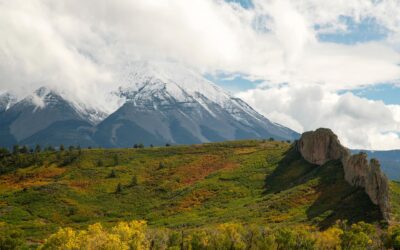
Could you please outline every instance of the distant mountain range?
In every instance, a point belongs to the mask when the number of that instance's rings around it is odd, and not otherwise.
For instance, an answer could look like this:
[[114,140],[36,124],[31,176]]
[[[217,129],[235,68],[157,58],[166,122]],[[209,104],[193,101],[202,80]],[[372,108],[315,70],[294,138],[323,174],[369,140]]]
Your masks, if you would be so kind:
[[137,62],[129,65],[129,72],[124,79],[123,86],[113,94],[123,100],[123,105],[111,114],[70,101],[68,97],[54,90],[43,87],[19,101],[11,94],[7,92],[0,93],[0,146],[12,147],[15,143],[32,146],[36,144],[56,146],[62,144],[71,145],[111,147],[130,147],[136,143],[162,145],[166,143],[175,144],[188,144],[243,139],[257,139],[273,137],[278,140],[292,140],[299,137],[298,133],[288,128],[272,122],[257,112],[239,98],[234,97],[224,90],[206,79],[201,75],[178,64]]
[[359,152],[363,152],[367,153],[368,157],[378,159],[380,163],[383,170],[389,179],[393,180],[400,181],[400,150],[379,151],[363,150],[352,150],[354,154],[355,153]]

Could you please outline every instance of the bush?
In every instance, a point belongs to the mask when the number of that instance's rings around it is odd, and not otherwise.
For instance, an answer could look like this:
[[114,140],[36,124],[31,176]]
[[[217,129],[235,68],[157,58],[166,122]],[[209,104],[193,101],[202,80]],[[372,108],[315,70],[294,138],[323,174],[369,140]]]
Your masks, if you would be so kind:
[[355,224],[351,225],[351,227],[344,231],[340,238],[341,238],[341,246],[343,250],[360,250],[370,248],[373,246],[373,240],[375,233],[376,235],[376,230],[374,226],[363,222],[360,222]]
[[[121,222],[110,229],[104,229],[100,223],[89,226],[87,230],[76,231],[70,228],[65,228],[50,236],[39,249],[157,249],[191,249],[195,250],[202,249],[239,250],[243,249],[256,250],[260,249],[264,250],[319,249],[356,249],[384,249],[379,244],[379,238],[375,239],[376,231],[373,225],[361,222],[348,227],[346,223],[338,224],[321,233],[310,227],[289,227],[273,229],[267,227],[251,225],[247,226],[237,223],[227,223],[182,231],[163,229],[147,229],[146,222],[142,221],[132,221],[130,222]],[[388,236],[390,241],[388,248],[399,249],[399,244],[400,227],[394,227],[389,230]],[[376,241],[375,245],[370,241]]]
[[131,186],[137,186],[138,184],[138,180],[136,175],[135,174],[132,178],[131,182]]
[[108,178],[116,178],[117,177],[116,174],[115,170],[111,170],[110,174],[109,174]]
[[18,231],[6,229],[7,228],[0,228],[1,232],[0,233],[0,249],[3,250],[9,250],[20,249],[23,247],[24,243],[22,239],[22,233]]
[[61,229],[56,233],[50,236],[39,249],[119,249],[123,250],[134,249],[139,250],[148,249],[148,242],[146,238],[146,222],[142,221],[133,221],[129,222],[121,222],[109,230],[105,230],[100,223],[89,226],[87,230],[76,231],[70,228]]
[[118,193],[122,193],[122,187],[121,183],[117,183],[119,184],[117,185],[115,193],[120,194]]

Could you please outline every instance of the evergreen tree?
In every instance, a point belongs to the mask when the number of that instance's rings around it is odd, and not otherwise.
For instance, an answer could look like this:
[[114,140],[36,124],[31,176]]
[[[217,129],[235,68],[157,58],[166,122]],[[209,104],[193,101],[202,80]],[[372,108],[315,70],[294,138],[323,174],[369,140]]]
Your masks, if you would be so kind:
[[122,192],[122,187],[121,183],[117,183],[119,184],[117,185],[115,193],[117,193],[117,194]]
[[135,174],[132,178],[131,182],[131,186],[137,186],[138,184],[138,180],[136,175]]
[[69,146],[68,150],[69,148],[69,151],[72,151],[76,148],[73,146]]
[[114,165],[116,165],[114,166],[119,165],[119,159],[118,154],[116,154],[113,156],[114,160]]
[[116,178],[116,174],[115,170],[112,170],[110,174],[109,173],[109,178]]
[[104,165],[102,160],[100,158],[97,162],[97,166],[100,167],[102,167]]
[[25,154],[29,152],[29,150],[27,146],[25,145],[21,148],[20,149],[20,153]]
[[13,146],[13,154],[18,154],[20,151],[20,146],[17,144]]
[[65,149],[63,144],[61,144],[59,148],[60,151],[64,151]]
[[36,153],[40,153],[41,151],[41,147],[38,143],[35,147],[34,153],[35,152]]
[[9,155],[10,153],[8,149],[6,148],[0,148],[0,159],[5,157]]

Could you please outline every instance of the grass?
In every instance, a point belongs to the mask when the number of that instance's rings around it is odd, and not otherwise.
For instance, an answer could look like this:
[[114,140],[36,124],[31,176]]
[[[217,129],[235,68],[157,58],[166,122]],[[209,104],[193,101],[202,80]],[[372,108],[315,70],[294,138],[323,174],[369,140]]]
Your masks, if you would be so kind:
[[[318,167],[305,162],[291,147],[289,143],[250,140],[187,146],[161,147],[141,149],[85,149],[78,156],[78,151],[58,153],[45,152],[39,155],[41,164],[30,166],[0,175],[0,221],[17,228],[24,230],[26,237],[32,241],[41,240],[61,226],[70,226],[76,228],[83,228],[96,222],[101,222],[110,226],[121,220],[143,219],[148,221],[150,227],[191,228],[227,222],[234,222],[264,224],[275,226],[302,224],[323,228],[332,224],[338,219],[346,219],[352,222],[363,220],[369,222],[376,222],[381,219],[378,209],[361,190],[349,186],[343,179],[343,170],[339,162],[330,162],[324,166]],[[115,193],[119,183],[122,188],[121,192]],[[137,184],[132,185],[132,178],[137,178]],[[115,177],[109,178],[113,170]]]

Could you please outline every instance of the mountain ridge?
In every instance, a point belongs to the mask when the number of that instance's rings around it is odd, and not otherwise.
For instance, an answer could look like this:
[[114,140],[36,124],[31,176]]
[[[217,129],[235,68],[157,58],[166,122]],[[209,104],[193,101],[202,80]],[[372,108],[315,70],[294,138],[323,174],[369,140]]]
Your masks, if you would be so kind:
[[[13,105],[1,114],[3,133],[10,138],[5,146],[9,147],[18,142],[30,145],[47,143],[51,142],[57,145],[74,143],[82,146],[129,147],[136,143],[161,145],[166,143],[175,144],[191,144],[207,142],[242,139],[258,139],[272,137],[279,140],[293,140],[299,136],[296,132],[278,124],[272,122],[251,108],[247,103],[225,91],[199,74],[178,64],[138,62],[131,65],[125,79],[114,94],[121,100],[122,104],[115,112],[107,115],[93,108],[88,108],[84,104],[72,102],[60,92],[43,87]],[[61,133],[65,129],[70,139],[63,140]],[[43,137],[54,137],[54,140],[48,140]],[[72,125],[76,121],[75,133]],[[63,125],[61,121],[65,121],[69,124]],[[55,129],[59,128],[60,134]]]

